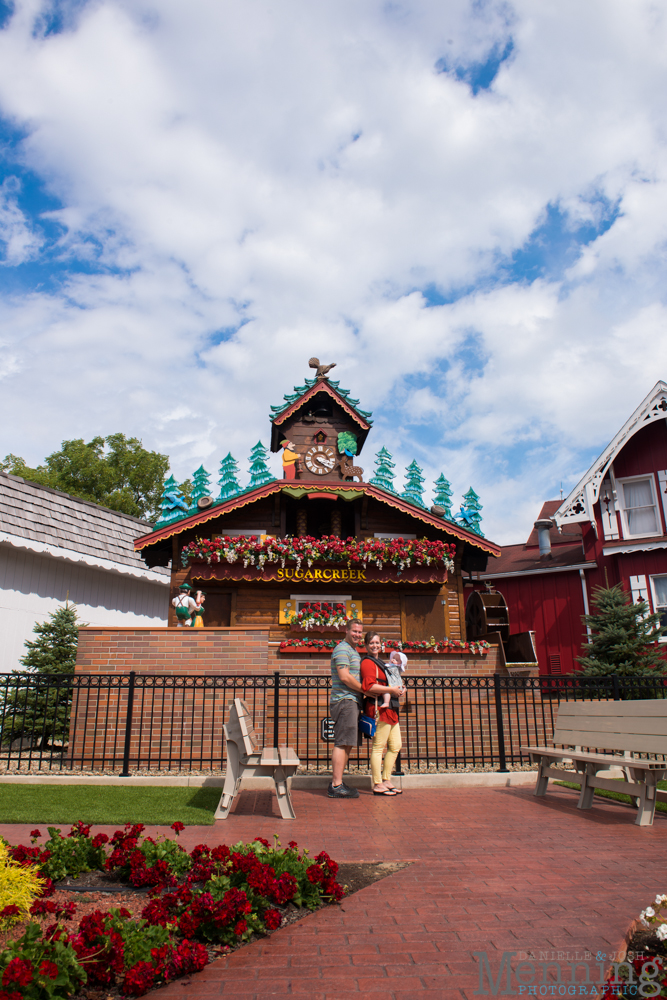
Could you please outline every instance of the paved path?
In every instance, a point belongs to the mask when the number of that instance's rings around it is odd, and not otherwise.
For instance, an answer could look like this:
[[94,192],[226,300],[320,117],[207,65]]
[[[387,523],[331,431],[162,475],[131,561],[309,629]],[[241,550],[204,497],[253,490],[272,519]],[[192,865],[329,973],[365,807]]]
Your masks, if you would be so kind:
[[[213,963],[188,984],[177,982],[156,994],[156,1000],[216,996],[238,1000],[262,1000],[266,997],[298,996],[314,1000],[345,1000],[349,995],[384,1000],[442,1000],[449,997],[472,999],[480,986],[479,967],[473,953],[486,951],[492,976],[498,976],[503,951],[517,951],[516,962],[534,952],[536,961],[559,961],[564,984],[571,983],[569,962],[590,953],[590,980],[598,978],[597,953],[609,955],[621,946],[628,924],[657,893],[667,892],[667,816],[659,813],[652,828],[636,828],[632,809],[597,799],[591,812],[577,811],[575,791],[556,787],[545,799],[536,800],[528,788],[411,791],[391,800],[363,794],[355,801],[330,801],[322,791],[294,791],[296,822],[282,821],[268,792],[243,792],[231,817],[213,827],[189,827],[180,839],[187,849],[200,842],[229,843],[277,833],[284,844],[291,838],[315,853],[324,848],[338,861],[411,860],[414,864],[348,898],[340,907],[329,907]],[[6,826],[0,830],[13,843],[26,838],[31,825]],[[555,982],[556,968],[550,968],[548,983]],[[520,995],[516,977],[511,986]],[[535,983],[543,983],[540,968]]]

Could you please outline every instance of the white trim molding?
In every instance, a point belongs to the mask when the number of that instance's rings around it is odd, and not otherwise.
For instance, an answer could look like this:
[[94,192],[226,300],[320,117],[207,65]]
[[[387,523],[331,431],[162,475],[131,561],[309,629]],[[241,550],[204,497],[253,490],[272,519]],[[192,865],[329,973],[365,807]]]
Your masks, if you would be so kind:
[[597,562],[586,562],[584,563],[573,564],[562,566],[545,566],[540,568],[520,571],[504,572],[506,573],[479,574],[479,580],[501,579],[514,577],[521,577],[531,575],[542,575],[560,572],[583,571],[590,569],[597,569]]
[[72,563],[86,565],[90,567],[163,585],[168,589],[170,585],[170,574],[161,574],[147,568],[135,567],[107,559],[44,543],[4,532],[0,532],[0,545],[6,545]]
[[623,447],[643,427],[650,422],[667,419],[667,383],[660,380],[615,436],[607,447],[552,516],[559,528],[563,523],[589,521],[594,525],[593,506],[599,498],[600,488],[612,462]]
[[608,556],[643,551],[652,551],[667,548],[667,537],[663,536],[660,540],[653,541],[649,540],[645,541],[609,546],[603,546],[603,555]]

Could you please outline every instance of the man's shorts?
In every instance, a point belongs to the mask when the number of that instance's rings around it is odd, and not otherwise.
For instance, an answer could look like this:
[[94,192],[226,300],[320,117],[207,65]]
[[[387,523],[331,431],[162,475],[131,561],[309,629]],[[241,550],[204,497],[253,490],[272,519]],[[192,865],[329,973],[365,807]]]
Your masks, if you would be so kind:
[[330,716],[334,721],[334,746],[339,747],[361,745],[362,738],[358,726],[360,710],[356,700],[346,698],[330,705]]

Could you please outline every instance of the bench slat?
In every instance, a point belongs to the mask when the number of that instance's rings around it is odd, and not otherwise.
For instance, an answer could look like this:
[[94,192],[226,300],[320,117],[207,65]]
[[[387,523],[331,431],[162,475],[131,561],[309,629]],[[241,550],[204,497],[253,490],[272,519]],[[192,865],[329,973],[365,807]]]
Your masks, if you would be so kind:
[[667,737],[656,735],[652,736],[621,733],[592,733],[589,729],[583,728],[579,730],[564,730],[559,727],[554,732],[553,741],[557,744],[597,748],[603,750],[631,751],[649,753],[667,754]]
[[[524,753],[568,759],[576,761],[595,763],[608,762],[611,766],[626,767],[633,767],[645,770],[660,770],[667,769],[667,761],[659,761],[643,760],[603,754],[589,753],[551,747],[530,746],[521,746],[520,751]],[[572,774],[579,773],[572,770]]]
[[623,719],[634,716],[664,718],[667,714],[667,699],[651,699],[649,700],[615,701],[564,701],[560,703],[558,710],[558,718],[559,722],[570,716],[577,716],[581,714],[592,717],[617,716]]
[[667,737],[667,717],[649,717],[633,716],[626,719],[615,717],[594,717],[586,715],[584,716],[563,718],[559,716],[556,728],[560,731],[572,730],[586,730],[592,733],[618,733],[635,734],[639,736],[648,735]]

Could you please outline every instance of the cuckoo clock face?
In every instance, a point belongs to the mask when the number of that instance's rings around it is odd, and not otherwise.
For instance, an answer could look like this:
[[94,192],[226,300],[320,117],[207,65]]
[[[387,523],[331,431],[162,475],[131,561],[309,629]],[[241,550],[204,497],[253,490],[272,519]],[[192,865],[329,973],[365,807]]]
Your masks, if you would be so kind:
[[323,475],[333,470],[336,463],[336,458],[334,449],[321,444],[317,444],[309,449],[305,455],[305,464],[309,471],[317,475]]

